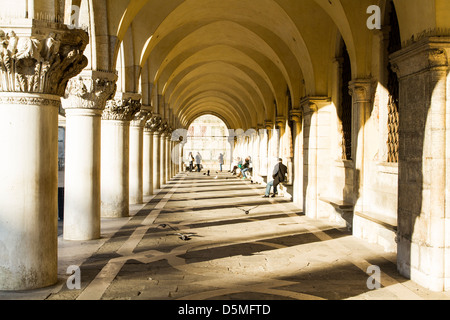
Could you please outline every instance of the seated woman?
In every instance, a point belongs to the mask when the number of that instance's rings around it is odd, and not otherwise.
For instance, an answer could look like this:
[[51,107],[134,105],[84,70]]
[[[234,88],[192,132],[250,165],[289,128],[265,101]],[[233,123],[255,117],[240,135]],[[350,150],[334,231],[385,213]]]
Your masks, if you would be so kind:
[[251,158],[250,156],[245,159],[245,162],[242,167],[241,170],[240,175],[239,173],[238,178],[242,178],[245,179],[247,178],[246,174],[251,168]]
[[236,171],[242,167],[242,159],[239,157],[238,156],[234,164],[233,169],[232,171],[231,169],[231,173],[234,175],[238,174],[237,173]]

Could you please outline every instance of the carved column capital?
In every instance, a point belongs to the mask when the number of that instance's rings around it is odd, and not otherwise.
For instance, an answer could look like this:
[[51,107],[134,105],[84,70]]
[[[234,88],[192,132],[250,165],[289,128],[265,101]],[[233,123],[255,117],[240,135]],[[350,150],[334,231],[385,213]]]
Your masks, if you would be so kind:
[[323,107],[330,104],[332,100],[328,97],[324,96],[310,96],[303,98],[301,101],[301,107],[303,115],[305,116],[312,113],[316,112]]
[[132,121],[131,122],[131,126],[136,127],[140,127],[144,128],[148,120],[151,116],[152,114],[150,110],[146,109],[141,109],[140,111],[136,113]]
[[162,123],[162,119],[161,115],[157,114],[152,114],[150,118],[147,121],[145,125],[145,130],[146,132],[155,133],[159,133],[158,130]]
[[89,41],[88,33],[79,29],[69,29],[66,25],[55,24],[50,27],[41,21],[34,21],[31,26],[15,30],[8,26],[9,34],[0,29],[0,92],[10,92],[48,94],[62,97],[65,93],[67,82],[72,78],[77,75],[89,64],[83,53]]
[[274,125],[273,121],[267,120],[264,123],[264,125],[265,129],[270,130],[272,130],[274,126]]
[[128,121],[132,121],[137,113],[141,110],[141,104],[139,100],[134,100],[130,97],[131,98],[121,97],[115,97],[115,98],[107,101],[105,109],[103,112],[102,120],[115,120]]
[[275,122],[276,126],[280,128],[284,128],[286,123],[286,120],[284,116],[277,116]]
[[295,122],[296,123],[301,123],[303,115],[302,110],[298,109],[292,109],[294,110],[290,110],[289,116],[290,120]]
[[117,85],[116,87],[117,76],[115,73],[111,73],[96,71],[86,71],[88,72],[83,72],[77,77],[70,79],[67,86],[64,98],[61,99],[63,108],[66,109],[91,109],[104,110],[106,103],[106,101],[111,99],[115,96]]
[[374,92],[374,84],[372,80],[368,79],[356,79],[358,80],[354,80],[349,83],[349,92],[352,97],[354,102],[359,103],[369,102],[372,100],[372,96]]
[[427,37],[400,50],[391,55],[390,59],[393,71],[396,72],[400,79],[423,71],[440,70],[447,72],[450,64],[449,60],[450,56],[450,44],[447,39],[438,37]]
[[161,136],[165,136],[167,133],[167,129],[168,131],[169,126],[167,122],[167,120],[162,120],[161,124],[160,125],[157,129],[158,134]]

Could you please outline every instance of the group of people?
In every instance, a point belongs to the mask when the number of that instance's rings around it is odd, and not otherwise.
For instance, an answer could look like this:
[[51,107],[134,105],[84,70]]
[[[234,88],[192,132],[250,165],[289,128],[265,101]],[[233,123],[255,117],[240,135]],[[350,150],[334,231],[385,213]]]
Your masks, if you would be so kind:
[[[267,182],[266,189],[265,193],[263,197],[267,199],[270,195],[271,188],[273,188],[273,193],[271,197],[275,197],[278,193],[278,188],[279,184],[285,182],[287,177],[287,167],[283,163],[283,159],[279,158],[277,163],[274,167],[272,174],[272,180]],[[240,157],[237,158],[232,171],[231,169],[231,174],[236,175],[236,170],[240,169],[240,174],[236,177],[241,177],[246,180],[247,176],[247,173],[251,173],[252,167],[251,157],[249,155],[243,163]]]
[[[267,182],[266,191],[263,197],[267,199],[270,195],[271,188],[273,188],[273,192],[272,197],[275,197],[278,193],[278,187],[280,183],[286,181],[287,171],[287,167],[283,163],[282,158],[279,158],[277,163],[274,167],[272,174],[272,180]],[[238,178],[247,179],[252,172],[253,167],[252,164],[252,160],[250,156],[249,156],[243,160],[239,157],[236,158],[232,165],[232,169],[228,171],[237,176]],[[202,168],[202,158],[199,151],[195,157],[191,151],[188,156],[189,166],[188,170],[191,172],[194,171],[194,161],[195,163],[197,172],[201,172]],[[218,160],[220,172],[223,172],[224,158],[223,153],[220,153]],[[237,172],[238,168],[240,170],[239,175]]]
[[188,157],[189,165],[188,170],[191,172],[195,171],[194,170],[194,161],[196,164],[196,170],[197,172],[201,172],[202,168],[202,157],[200,153],[198,152],[196,156],[194,157],[192,152],[190,152]]
[[[253,173],[252,172],[252,161],[250,156],[248,156],[243,162],[241,157],[237,157],[232,165],[233,169],[229,171],[234,175],[237,175],[238,178],[247,179],[249,174]],[[238,168],[240,171],[238,175],[237,173]]]

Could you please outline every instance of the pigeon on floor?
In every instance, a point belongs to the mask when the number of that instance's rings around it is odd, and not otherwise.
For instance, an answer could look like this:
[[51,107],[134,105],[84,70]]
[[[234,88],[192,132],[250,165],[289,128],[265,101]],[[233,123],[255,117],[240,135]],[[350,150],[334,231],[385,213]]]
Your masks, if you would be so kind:
[[174,231],[176,231],[177,232],[176,235],[178,235],[180,239],[184,241],[189,241],[193,239],[188,235],[181,233],[178,232],[178,230],[177,230],[168,224],[161,224],[157,227],[159,228],[160,227],[164,229],[166,229],[168,227]]
[[184,241],[189,241],[193,239],[187,235],[179,233],[176,234],[180,237],[178,238]]
[[175,229],[171,226],[167,224],[161,224],[157,227],[159,228],[160,227],[164,229],[168,227],[175,231],[179,231]]
[[242,211],[247,215],[250,214],[251,211],[259,207],[260,206],[258,206],[248,209],[238,208],[236,208]]

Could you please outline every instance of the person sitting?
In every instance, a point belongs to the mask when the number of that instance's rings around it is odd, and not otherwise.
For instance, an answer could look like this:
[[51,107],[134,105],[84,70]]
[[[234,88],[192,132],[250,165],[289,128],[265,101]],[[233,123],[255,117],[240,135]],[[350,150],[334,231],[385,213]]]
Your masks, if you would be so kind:
[[272,197],[274,197],[278,194],[277,189],[278,185],[286,180],[287,171],[287,167],[282,163],[283,159],[279,158],[277,163],[274,168],[272,176],[273,180],[267,183],[266,191],[264,196],[262,197],[267,198],[269,197],[271,188],[273,187],[273,193]]
[[241,168],[241,171],[237,177],[245,179],[246,178],[245,173],[249,170],[250,166],[250,157],[247,157],[244,162],[244,163]]
[[238,174],[237,173],[237,169],[240,169],[242,166],[242,159],[239,157],[238,156],[234,166],[233,167],[232,171],[230,172],[234,175]]

